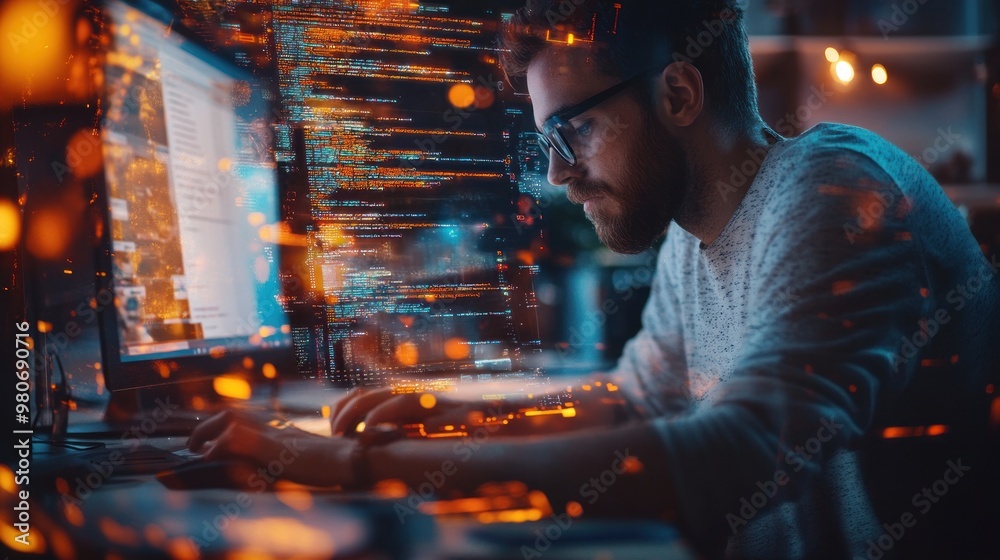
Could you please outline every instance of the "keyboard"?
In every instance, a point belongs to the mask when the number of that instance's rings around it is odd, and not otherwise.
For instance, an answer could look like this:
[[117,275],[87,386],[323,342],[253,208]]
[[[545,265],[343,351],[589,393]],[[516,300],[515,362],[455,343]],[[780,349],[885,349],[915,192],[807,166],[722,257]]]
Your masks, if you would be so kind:
[[142,444],[137,446],[117,447],[103,447],[81,451],[70,449],[61,450],[36,456],[36,461],[32,466],[32,481],[37,479],[42,483],[55,483],[56,479],[62,478],[73,485],[77,479],[85,482],[89,479],[102,481],[116,477],[154,474],[164,470],[175,468],[198,457],[186,449],[173,451],[162,449],[150,445]]

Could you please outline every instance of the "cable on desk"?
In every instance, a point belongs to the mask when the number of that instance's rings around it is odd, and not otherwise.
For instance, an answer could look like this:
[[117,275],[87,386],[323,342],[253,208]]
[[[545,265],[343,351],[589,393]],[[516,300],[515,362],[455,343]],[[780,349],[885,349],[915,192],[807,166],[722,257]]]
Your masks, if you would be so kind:
[[70,449],[81,451],[87,451],[96,449],[107,448],[106,444],[102,442],[74,441],[65,441],[67,440],[58,441],[47,439],[41,439],[37,438],[32,439],[34,443],[40,443],[55,447],[64,447]]

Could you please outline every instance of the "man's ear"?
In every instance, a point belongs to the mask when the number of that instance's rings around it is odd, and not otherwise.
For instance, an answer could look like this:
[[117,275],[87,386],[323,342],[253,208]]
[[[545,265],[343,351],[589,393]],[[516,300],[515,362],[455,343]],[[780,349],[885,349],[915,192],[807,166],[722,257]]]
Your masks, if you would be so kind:
[[670,64],[664,69],[658,79],[655,90],[656,94],[657,112],[664,124],[680,127],[685,127],[693,124],[704,108],[704,84],[700,71],[691,64],[679,61]]

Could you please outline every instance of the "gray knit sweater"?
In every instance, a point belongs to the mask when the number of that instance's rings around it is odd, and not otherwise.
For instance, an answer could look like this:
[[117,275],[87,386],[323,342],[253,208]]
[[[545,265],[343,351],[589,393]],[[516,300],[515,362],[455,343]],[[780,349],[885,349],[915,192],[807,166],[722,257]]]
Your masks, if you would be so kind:
[[[966,224],[934,179],[916,162],[878,136],[856,127],[824,124],[772,147],[747,195],[718,239],[708,247],[674,223],[660,252],[652,294],[644,311],[642,331],[627,345],[617,369],[652,410],[670,458],[683,524],[692,539],[720,545],[719,553],[731,558],[863,558],[888,529],[872,507],[873,484],[894,484],[866,473],[866,440],[879,439],[884,425],[961,422],[962,407],[951,402],[984,392],[988,347],[996,346],[998,295],[996,260],[984,259]],[[897,503],[899,513],[911,512],[918,521],[923,508],[908,500]],[[718,197],[731,191],[720,184]]]

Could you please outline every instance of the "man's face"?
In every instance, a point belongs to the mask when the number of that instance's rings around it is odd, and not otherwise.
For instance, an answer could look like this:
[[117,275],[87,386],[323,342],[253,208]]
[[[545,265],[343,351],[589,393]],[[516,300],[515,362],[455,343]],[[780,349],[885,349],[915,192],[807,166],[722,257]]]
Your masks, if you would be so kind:
[[[684,154],[677,142],[662,126],[651,109],[626,90],[570,120],[573,131],[565,135],[576,156],[577,164],[571,165],[551,150],[548,177],[551,184],[567,186],[567,196],[571,202],[584,205],[585,214],[594,224],[600,240],[616,252],[635,253],[646,249],[665,231],[681,202],[688,180]],[[527,76],[528,89],[533,103],[536,127],[540,130],[546,119],[566,108],[578,104],[624,80],[596,72],[584,48],[548,48],[530,64]]]

